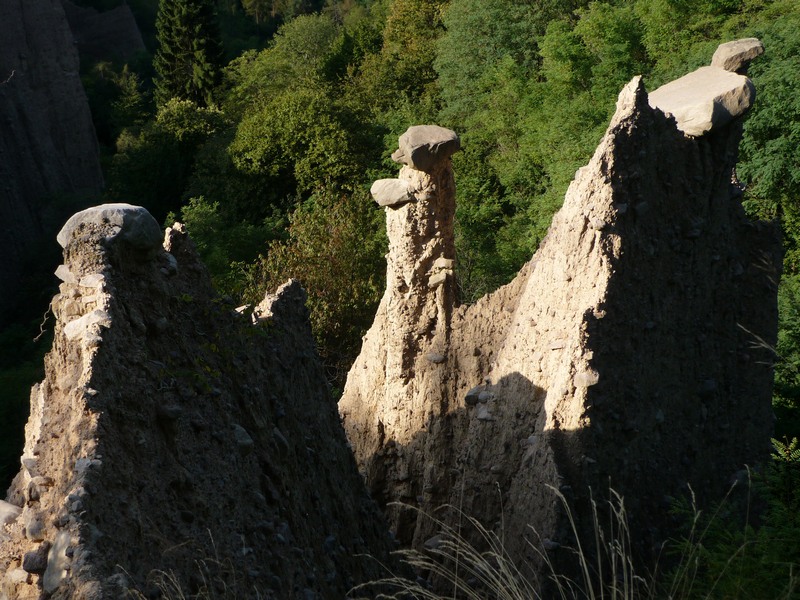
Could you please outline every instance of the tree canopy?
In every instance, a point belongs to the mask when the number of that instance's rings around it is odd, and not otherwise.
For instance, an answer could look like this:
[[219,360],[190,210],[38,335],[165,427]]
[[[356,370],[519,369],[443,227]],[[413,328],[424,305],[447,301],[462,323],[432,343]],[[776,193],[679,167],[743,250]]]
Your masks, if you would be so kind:
[[158,46],[153,62],[155,73],[155,101],[161,107],[173,98],[191,101],[202,106],[211,104],[215,87],[219,81],[222,56],[222,47],[213,0],[160,0],[156,23]]

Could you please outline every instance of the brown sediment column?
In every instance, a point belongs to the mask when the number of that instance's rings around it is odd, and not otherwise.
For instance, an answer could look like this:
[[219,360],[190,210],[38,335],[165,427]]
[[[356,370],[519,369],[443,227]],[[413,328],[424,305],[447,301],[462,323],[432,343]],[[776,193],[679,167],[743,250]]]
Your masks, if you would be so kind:
[[[460,148],[459,137],[452,131],[438,126],[416,126],[408,129],[399,139],[399,147],[392,158],[403,165],[397,178],[376,181],[372,188],[373,197],[386,211],[389,251],[387,255],[387,287],[372,327],[365,337],[361,353],[349,376],[339,407],[345,429],[363,474],[375,498],[384,506],[396,501],[421,506],[434,500],[429,494],[440,474],[431,470],[426,443],[428,432],[440,416],[450,411],[452,398],[451,322],[456,301],[454,238],[455,188],[450,156]],[[399,538],[408,543],[414,534],[416,516],[401,509],[387,507],[389,519]]]
[[453,270],[455,262],[454,239],[455,187],[450,155],[459,149],[459,139],[451,130],[435,126],[413,126],[401,137],[398,150],[392,155],[394,160],[403,164],[398,179],[380,180],[373,185],[372,192],[378,204],[386,207],[387,231],[390,246],[387,258],[387,286],[386,299],[390,325],[388,340],[402,340],[402,344],[390,344],[391,351],[387,356],[387,376],[407,382],[414,376],[414,361],[424,349],[439,355],[446,354],[449,322],[455,301],[455,285]]

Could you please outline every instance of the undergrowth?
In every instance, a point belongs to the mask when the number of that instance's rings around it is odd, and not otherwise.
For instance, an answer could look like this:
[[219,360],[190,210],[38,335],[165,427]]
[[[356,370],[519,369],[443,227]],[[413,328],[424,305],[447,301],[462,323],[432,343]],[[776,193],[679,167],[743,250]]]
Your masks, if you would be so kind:
[[[797,600],[800,596],[800,444],[796,438],[785,442],[774,440],[772,459],[760,474],[748,471],[745,480],[736,482],[723,500],[705,512],[698,507],[693,495],[673,507],[685,529],[665,544],[662,553],[670,567],[662,571],[657,564],[647,574],[635,567],[631,549],[631,535],[623,497],[611,489],[609,500],[599,504],[591,500],[593,539],[581,541],[573,512],[564,495],[550,487],[564,510],[576,542],[574,547],[559,549],[570,555],[571,575],[564,574],[552,560],[551,544],[532,529],[529,543],[541,565],[530,567],[530,573],[542,573],[538,577],[525,574],[506,551],[502,537],[467,515],[461,515],[471,535],[434,518],[439,531],[438,543],[424,551],[400,550],[399,555],[417,574],[416,580],[394,575],[352,589],[350,598],[385,600],[520,600],[546,599],[629,600],[661,599],[678,600]],[[759,519],[754,521],[749,515],[758,513]],[[478,540],[472,544],[467,537]]]

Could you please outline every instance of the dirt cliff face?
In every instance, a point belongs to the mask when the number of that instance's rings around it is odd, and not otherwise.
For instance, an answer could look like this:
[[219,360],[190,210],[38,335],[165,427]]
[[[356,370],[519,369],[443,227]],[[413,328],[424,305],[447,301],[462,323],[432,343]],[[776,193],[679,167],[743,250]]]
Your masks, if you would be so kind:
[[147,50],[130,7],[125,3],[104,12],[88,7],[79,6],[68,0],[61,0],[68,23],[79,52],[96,60],[112,60],[125,61],[134,58],[136,54]]
[[213,295],[207,274],[180,225],[168,230],[163,245],[161,229],[143,208],[109,204],[76,215],[59,234],[65,261],[57,272],[63,283],[51,306],[57,319],[53,349],[46,358],[46,379],[33,389],[21,471],[10,488],[0,533],[0,599],[125,599],[136,589],[147,597],[158,597],[159,570],[173,577],[187,595],[206,589],[221,596],[223,586],[240,598],[342,598],[352,584],[379,576],[378,563],[365,554],[385,561],[390,542],[384,520],[366,492],[350,452],[315,349],[299,284],[290,282],[248,314],[239,314]]
[[0,177],[3,200],[0,204],[0,253],[4,257],[0,267],[0,286],[4,291],[0,303],[0,316],[12,304],[18,287],[26,249],[41,235],[40,216],[44,205],[56,194],[98,193],[103,184],[95,135],[87,100],[79,76],[78,55],[59,0],[12,0],[0,3],[0,112],[3,116],[0,130]]
[[[436,289],[415,289],[414,314],[402,315],[411,305],[391,283],[349,376],[339,408],[359,465],[375,498],[383,505],[400,541],[420,546],[436,532],[416,509],[429,513],[449,503],[505,536],[507,549],[522,562],[536,559],[524,540],[530,524],[552,548],[572,542],[552,487],[561,490],[574,506],[580,529],[590,523],[589,497],[604,498],[612,488],[624,496],[639,557],[650,557],[668,533],[668,498],[684,494],[689,483],[701,502],[721,496],[743,465],[756,463],[767,455],[773,419],[771,409],[772,352],[764,346],[775,342],[777,323],[776,293],[782,254],[776,227],[747,220],[740,203],[741,191],[731,182],[741,130],[740,118],[695,139],[678,131],[675,120],[648,105],[647,93],[638,77],[621,92],[613,120],[589,164],[579,170],[541,248],[510,284],[470,306],[456,307]],[[400,270],[396,220],[419,218],[408,205],[386,208],[390,240],[389,275]],[[455,526],[459,515],[438,510],[436,516]],[[399,370],[389,358],[402,354],[406,360]],[[427,248],[424,236],[414,246]],[[397,321],[414,325],[398,329]],[[397,500],[409,508],[388,504]]]

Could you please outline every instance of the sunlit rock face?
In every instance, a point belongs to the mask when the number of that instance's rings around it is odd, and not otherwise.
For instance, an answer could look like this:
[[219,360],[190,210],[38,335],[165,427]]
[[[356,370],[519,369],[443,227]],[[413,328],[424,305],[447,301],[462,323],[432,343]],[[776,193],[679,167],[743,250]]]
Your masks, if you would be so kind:
[[525,538],[543,538],[555,561],[574,540],[553,490],[561,490],[573,507],[579,533],[591,528],[590,498],[608,498],[610,487],[623,495],[635,535],[634,552],[640,558],[652,557],[670,532],[667,514],[670,498],[686,493],[689,484],[702,502],[721,496],[743,467],[766,458],[773,419],[771,409],[772,351],[777,325],[776,294],[782,259],[777,227],[746,218],[733,172],[742,127],[738,115],[697,136],[686,135],[664,111],[651,107],[642,81],[637,77],[620,92],[616,112],[590,163],[578,171],[540,249],[510,284],[468,306],[458,306],[452,286],[452,198],[448,158],[436,164],[432,173],[402,167],[401,180],[445,181],[431,188],[412,183],[414,199],[385,207],[390,245],[387,260],[387,291],[350,374],[338,409],[369,490],[384,508],[400,541],[422,547],[438,528],[417,509],[457,526],[460,510],[504,537],[505,545],[521,565],[538,563]]

